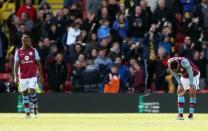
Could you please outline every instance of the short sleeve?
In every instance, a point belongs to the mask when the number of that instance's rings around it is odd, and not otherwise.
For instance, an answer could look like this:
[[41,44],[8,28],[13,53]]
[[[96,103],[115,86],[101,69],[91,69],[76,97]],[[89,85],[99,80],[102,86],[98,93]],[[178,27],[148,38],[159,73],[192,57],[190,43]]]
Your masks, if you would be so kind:
[[35,48],[35,60],[38,61],[40,60],[39,54]]
[[15,53],[15,57],[13,58],[15,58],[15,62],[19,61],[18,52],[17,50]]

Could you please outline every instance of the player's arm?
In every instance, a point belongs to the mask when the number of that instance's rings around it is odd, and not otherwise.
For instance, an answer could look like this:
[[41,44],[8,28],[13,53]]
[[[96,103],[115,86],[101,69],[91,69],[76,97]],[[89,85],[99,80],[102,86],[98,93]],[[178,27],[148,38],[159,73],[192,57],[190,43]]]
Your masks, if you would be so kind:
[[35,50],[35,59],[37,67],[40,77],[41,82],[43,83],[44,81],[43,77],[42,68],[39,55],[36,49]]
[[18,74],[19,64],[19,59],[17,51],[18,52],[17,50],[15,54],[14,67],[14,81],[17,85],[19,78]]
[[189,76],[190,86],[194,86],[194,78],[193,71],[191,67],[190,63],[187,59],[183,59],[181,62],[182,68],[183,66],[186,70]]
[[171,72],[176,80],[179,86],[182,87],[181,78],[178,73],[171,71]]

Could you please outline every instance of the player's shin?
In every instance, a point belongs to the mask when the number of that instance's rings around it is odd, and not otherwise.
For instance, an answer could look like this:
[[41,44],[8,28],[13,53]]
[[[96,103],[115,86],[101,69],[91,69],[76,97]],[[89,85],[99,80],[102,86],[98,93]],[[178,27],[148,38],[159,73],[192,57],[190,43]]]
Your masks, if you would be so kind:
[[24,94],[23,97],[23,102],[25,110],[25,112],[29,114],[30,112],[30,107],[29,102],[30,104],[29,97],[29,96]]
[[190,105],[189,112],[191,114],[193,114],[195,110],[196,101],[196,97],[192,97],[194,98],[190,98],[189,107]]
[[184,96],[178,96],[178,110],[179,114],[183,115],[184,111],[184,106],[185,100]]
[[36,93],[32,93],[31,95],[30,93],[30,99],[34,106],[34,108],[38,108],[38,102]]

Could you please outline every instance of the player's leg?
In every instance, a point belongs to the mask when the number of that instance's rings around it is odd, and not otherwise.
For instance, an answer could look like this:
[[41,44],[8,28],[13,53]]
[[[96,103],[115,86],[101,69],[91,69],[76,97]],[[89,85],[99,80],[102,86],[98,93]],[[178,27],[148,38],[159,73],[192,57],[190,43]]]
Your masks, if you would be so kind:
[[30,89],[29,87],[30,91],[29,90],[30,94],[30,99],[33,104],[34,110],[34,114],[36,118],[38,114],[38,102],[37,95],[35,89],[36,84],[37,82],[37,78],[31,78],[30,81],[30,85],[29,83]]
[[23,102],[26,115],[25,117],[28,118],[30,117],[30,101],[28,91],[28,83],[27,79],[24,79],[20,80],[20,89],[22,93],[23,98]]
[[196,98],[197,90],[199,89],[199,85],[200,73],[198,75],[194,77],[194,84],[195,86],[190,87],[189,90],[190,97],[189,108],[189,114],[188,118],[191,119],[193,119],[193,114],[195,110],[196,102]]
[[188,118],[191,119],[193,119],[193,114],[195,109],[196,101],[196,89],[192,87],[190,87],[189,90],[190,97],[189,108],[189,114]]
[[179,112],[178,117],[177,119],[182,120],[183,120],[183,116],[184,110],[185,99],[184,94],[185,96],[186,91],[183,87],[179,87],[177,92],[178,96],[178,114]]

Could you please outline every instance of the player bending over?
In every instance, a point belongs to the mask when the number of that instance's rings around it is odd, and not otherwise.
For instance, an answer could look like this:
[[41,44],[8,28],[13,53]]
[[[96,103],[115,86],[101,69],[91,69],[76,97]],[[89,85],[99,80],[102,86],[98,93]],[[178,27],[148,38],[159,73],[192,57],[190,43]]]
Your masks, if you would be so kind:
[[15,83],[18,83],[19,81],[21,91],[23,96],[23,102],[26,114],[26,116],[24,117],[29,118],[30,116],[30,100],[34,105],[34,114],[35,118],[37,117],[38,113],[38,105],[37,96],[35,90],[35,86],[37,82],[37,75],[36,73],[38,68],[38,70],[40,75],[40,79],[42,83],[43,82],[43,78],[39,55],[36,49],[34,48],[32,48],[32,44],[30,36],[24,35],[22,37],[22,47],[15,52],[15,56],[14,73],[14,77]]
[[168,66],[170,71],[174,76],[176,79],[178,83],[178,112],[179,112],[177,120],[184,120],[183,116],[185,99],[184,96],[187,90],[189,91],[190,96],[190,100],[189,104],[190,108],[189,109],[189,113],[188,118],[192,120],[193,119],[193,115],[196,103],[196,93],[198,88],[199,90],[199,84],[200,72],[196,65],[194,65],[191,61],[184,57],[174,57],[168,60]]

